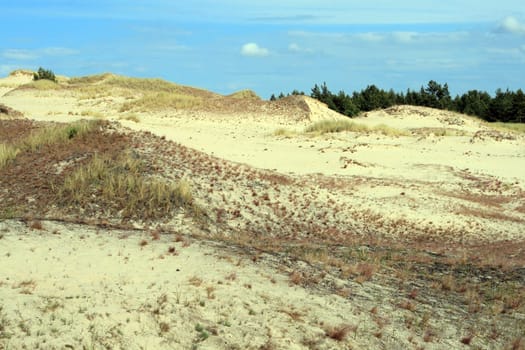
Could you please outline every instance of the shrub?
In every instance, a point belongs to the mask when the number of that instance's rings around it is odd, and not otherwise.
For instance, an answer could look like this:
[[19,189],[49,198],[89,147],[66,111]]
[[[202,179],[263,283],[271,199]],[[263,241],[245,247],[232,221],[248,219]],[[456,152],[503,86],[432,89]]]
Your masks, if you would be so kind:
[[46,79],[44,80],[49,80],[55,82],[56,82],[56,77],[53,71],[45,69],[41,67],[40,67],[37,72],[33,74],[33,79],[34,81],[41,80]]

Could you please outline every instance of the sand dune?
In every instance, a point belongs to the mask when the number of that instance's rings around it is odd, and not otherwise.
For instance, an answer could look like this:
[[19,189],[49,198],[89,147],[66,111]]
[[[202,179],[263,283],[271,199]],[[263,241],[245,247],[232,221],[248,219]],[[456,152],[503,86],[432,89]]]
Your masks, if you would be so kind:
[[[369,112],[351,120],[367,130],[325,134],[305,133],[306,128],[317,122],[349,120],[312,98],[296,95],[275,102],[263,101],[247,90],[228,96],[156,80],[133,79],[109,74],[85,78],[61,79],[58,85],[34,86],[29,72],[17,72],[0,80],[0,104],[21,112],[36,129],[49,122],[69,122],[81,119],[100,119],[110,121],[105,132],[126,135],[135,155],[145,160],[160,179],[189,179],[196,201],[209,212],[207,227],[203,228],[183,213],[154,223],[135,220],[117,229],[108,227],[107,222],[119,223],[121,218],[106,217],[103,210],[83,219],[100,226],[83,224],[68,213],[53,212],[54,220],[14,217],[0,224],[0,348],[172,348],[233,349],[464,348],[467,341],[473,346],[485,349],[519,346],[523,332],[523,264],[525,260],[525,135],[495,128],[472,117],[428,108],[401,106]],[[68,156],[55,175],[75,158]],[[496,298],[503,285],[509,294]],[[0,198],[10,192],[8,188],[0,189]],[[28,188],[27,198],[35,197]]]

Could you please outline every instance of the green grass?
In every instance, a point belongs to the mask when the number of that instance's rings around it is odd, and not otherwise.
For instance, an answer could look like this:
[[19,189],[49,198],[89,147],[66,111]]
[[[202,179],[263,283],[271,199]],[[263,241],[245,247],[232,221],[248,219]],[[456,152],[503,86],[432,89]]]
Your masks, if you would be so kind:
[[96,198],[97,203],[114,214],[121,213],[123,217],[130,217],[144,219],[164,217],[176,209],[184,207],[195,211],[196,207],[193,202],[193,198],[190,184],[185,179],[174,183],[145,176],[145,165],[129,153],[121,155],[118,159],[112,159],[102,156],[95,155],[91,161],[67,176],[62,187],[59,191],[59,200],[67,206],[87,206],[92,198]]

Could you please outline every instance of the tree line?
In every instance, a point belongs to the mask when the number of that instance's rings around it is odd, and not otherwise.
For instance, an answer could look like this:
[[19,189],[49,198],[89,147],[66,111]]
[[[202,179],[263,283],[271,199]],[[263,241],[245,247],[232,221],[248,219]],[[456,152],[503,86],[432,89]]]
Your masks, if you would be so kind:
[[[325,82],[319,86],[315,84],[311,91],[310,96],[326,104],[329,108],[347,116],[352,117],[362,112],[404,104],[418,106],[422,106],[454,111],[479,117],[490,122],[496,121],[525,123],[525,93],[520,89],[514,91],[498,89],[493,97],[487,92],[476,90],[470,90],[462,95],[458,95],[452,98],[450,94],[448,84],[440,84],[431,79],[426,87],[421,87],[419,91],[407,89],[406,93],[400,92],[395,92],[391,89],[387,91],[379,88],[373,84],[358,92],[354,92],[350,95],[341,90],[337,94],[330,91]],[[292,95],[306,95],[301,91],[295,90],[286,95],[280,93],[277,97],[272,94],[270,100],[275,100]]]

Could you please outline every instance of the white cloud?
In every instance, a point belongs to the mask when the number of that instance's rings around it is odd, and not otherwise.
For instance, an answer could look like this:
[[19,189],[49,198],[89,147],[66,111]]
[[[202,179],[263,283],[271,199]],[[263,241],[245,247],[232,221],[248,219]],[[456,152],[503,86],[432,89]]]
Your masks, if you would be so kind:
[[288,51],[295,52],[300,52],[301,50],[300,46],[299,45],[295,43],[291,43],[288,48],[290,50]]
[[414,41],[417,38],[418,34],[419,33],[413,32],[394,32],[392,35],[395,41],[402,43],[410,43]]
[[313,53],[313,50],[308,48],[304,48],[299,45],[295,43],[292,43],[288,45],[288,50],[293,53]]
[[265,48],[258,46],[258,44],[254,43],[248,43],[244,45],[243,45],[241,49],[241,53],[243,56],[258,57],[264,57],[269,55],[269,50]]
[[503,19],[498,27],[499,31],[521,35],[525,35],[525,24],[520,22],[517,18],[510,16],[509,16],[504,19]]
[[2,56],[7,59],[16,60],[33,60],[39,57],[38,56],[38,55],[28,50],[14,49],[7,49],[2,52]]
[[361,33],[354,35],[358,38],[364,41],[371,42],[379,42],[383,40],[384,38],[384,36],[380,34],[371,32],[367,32],[369,33]]
[[48,47],[50,48],[45,48],[29,50],[25,49],[6,49],[1,52],[1,56],[7,59],[21,61],[35,60],[43,56],[67,56],[76,54],[79,52],[74,50],[66,48],[56,47]]

